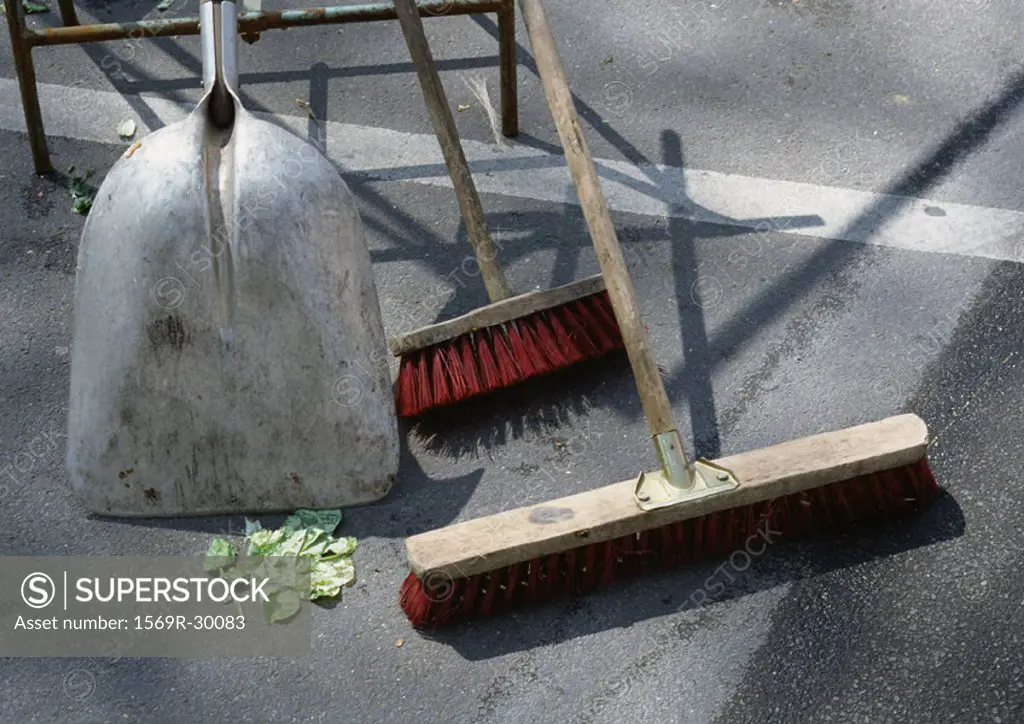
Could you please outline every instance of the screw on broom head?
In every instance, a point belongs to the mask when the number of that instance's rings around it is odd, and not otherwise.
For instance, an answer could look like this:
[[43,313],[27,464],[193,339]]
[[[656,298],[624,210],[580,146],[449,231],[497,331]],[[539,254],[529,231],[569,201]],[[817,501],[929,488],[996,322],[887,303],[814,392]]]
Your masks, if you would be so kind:
[[[410,334],[391,345],[401,355],[401,363],[396,388],[396,405],[399,416],[409,417],[511,386],[532,378],[551,373],[624,347],[611,303],[599,276],[545,292],[524,295],[477,310],[456,320]],[[414,345],[439,334],[446,337],[430,344]]]
[[[576,596],[651,572],[750,549],[762,551],[768,545],[818,531],[830,531],[860,523],[885,522],[920,509],[937,498],[939,490],[924,454],[926,430],[917,416],[905,415],[847,430],[819,435],[717,461],[731,467],[746,484],[714,501],[641,513],[629,502],[630,481],[540,505],[573,511],[575,519],[560,525],[530,526],[538,507],[513,511],[423,534],[407,543],[413,570],[401,588],[399,602],[414,627],[427,630],[466,620],[477,619],[567,596]],[[785,471],[779,472],[780,461],[793,460]],[[850,471],[867,470],[864,474],[850,476]]]

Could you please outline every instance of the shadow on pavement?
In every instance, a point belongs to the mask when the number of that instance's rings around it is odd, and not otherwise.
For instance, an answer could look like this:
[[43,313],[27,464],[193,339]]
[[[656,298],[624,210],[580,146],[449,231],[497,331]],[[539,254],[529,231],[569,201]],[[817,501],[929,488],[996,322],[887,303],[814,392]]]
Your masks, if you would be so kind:
[[[482,468],[461,476],[442,479],[427,476],[416,458],[408,448],[406,430],[400,431],[401,459],[398,476],[388,496],[379,502],[361,506],[344,508],[342,528],[344,535],[360,537],[400,538],[449,524],[457,517],[475,490],[484,472]],[[179,516],[163,518],[121,518],[87,514],[87,519],[112,524],[215,534],[242,534],[245,529],[245,516]],[[266,528],[278,527],[287,516],[286,512],[276,515],[259,513],[250,517],[258,518]],[[417,521],[415,527],[408,525],[413,520]]]
[[[936,555],[924,553],[859,573],[855,582],[844,576],[824,578],[793,592],[775,613],[773,631],[751,661],[742,696],[736,696],[720,715],[720,723],[747,721],[771,707],[779,720],[789,720],[795,711],[815,711],[822,720],[850,705],[853,680],[861,690],[876,691],[886,709],[913,712],[917,721],[968,720],[973,700],[963,692],[983,693],[996,711],[1001,693],[1017,690],[1017,675],[1001,663],[1018,655],[1019,619],[1016,614],[1021,596],[1019,535],[1024,499],[1020,485],[1019,434],[1023,420],[1020,355],[1024,349],[1024,327],[1018,322],[1024,298],[1024,265],[1005,262],[996,265],[954,329],[941,330],[936,340],[908,340],[906,358],[885,372],[886,383],[908,400],[903,409],[919,414],[929,425],[929,460],[937,478],[962,500],[971,525],[966,531],[961,511],[934,511],[913,528],[959,539]],[[924,370],[914,369],[916,346],[943,344],[941,355]],[[915,667],[876,665],[920,654],[929,674],[923,678]],[[839,616],[829,607],[851,595],[851,586],[871,604],[848,603]],[[842,646],[808,646],[808,642],[842,641]],[[929,659],[939,642],[948,655]]]

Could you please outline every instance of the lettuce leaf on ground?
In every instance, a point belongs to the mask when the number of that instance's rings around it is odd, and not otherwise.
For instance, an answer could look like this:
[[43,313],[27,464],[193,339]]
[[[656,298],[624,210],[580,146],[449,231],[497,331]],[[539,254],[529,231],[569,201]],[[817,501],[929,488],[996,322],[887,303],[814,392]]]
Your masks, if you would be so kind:
[[[280,528],[273,530],[264,529],[258,521],[247,520],[245,543],[242,548],[248,558],[282,558],[303,557],[309,565],[300,568],[311,573],[311,590],[307,593],[296,583],[290,586],[279,574],[275,576],[267,567],[274,567],[265,561],[255,565],[272,578],[272,589],[268,591],[270,602],[264,604],[264,613],[269,622],[288,620],[300,610],[300,600],[307,597],[311,600],[339,597],[342,587],[353,585],[357,576],[352,558],[359,544],[355,537],[336,537],[333,533],[343,518],[340,510],[299,510],[286,519]],[[205,560],[206,569],[225,578],[249,577],[257,571],[247,570],[244,562],[237,558],[234,548],[226,539],[216,538],[210,543]]]

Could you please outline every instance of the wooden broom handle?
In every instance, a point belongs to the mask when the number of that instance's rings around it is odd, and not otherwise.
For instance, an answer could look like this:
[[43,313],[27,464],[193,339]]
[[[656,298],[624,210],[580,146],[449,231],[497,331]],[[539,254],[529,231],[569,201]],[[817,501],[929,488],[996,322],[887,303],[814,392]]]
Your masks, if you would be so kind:
[[394,0],[395,9],[413,62],[415,66],[426,105],[453,184],[467,230],[490,300],[494,303],[510,297],[511,291],[499,265],[482,206],[459,139],[456,127],[443,86],[435,66],[415,0]]
[[652,436],[675,430],[668,398],[655,360],[651,351],[631,280],[600,185],[599,179],[579,122],[563,66],[555,45],[541,0],[519,0],[521,12],[541,79],[567,159],[614,311],[630,360],[645,413]]

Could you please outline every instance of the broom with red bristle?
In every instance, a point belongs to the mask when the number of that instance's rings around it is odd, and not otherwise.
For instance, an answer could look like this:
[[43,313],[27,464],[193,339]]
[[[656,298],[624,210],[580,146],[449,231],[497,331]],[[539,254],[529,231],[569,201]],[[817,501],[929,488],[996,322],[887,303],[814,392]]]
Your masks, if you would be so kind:
[[[919,417],[908,415],[803,439],[717,461],[741,483],[737,488],[706,499],[645,511],[635,501],[635,480],[425,533],[406,540],[411,571],[401,587],[399,601],[412,625],[423,630],[482,618],[567,597],[578,596],[647,574],[701,561],[727,558],[739,551],[763,551],[770,545],[820,531],[835,531],[858,524],[891,522],[934,501],[939,491],[924,456],[928,432]],[[807,484],[813,487],[786,495],[782,491]],[[851,477],[850,469],[871,471]],[[696,461],[697,466],[718,464]]]
[[661,468],[614,485],[416,535],[405,541],[411,571],[400,591],[400,604],[415,627],[428,628],[489,615],[567,595],[579,595],[643,573],[746,549],[759,539],[769,543],[814,531],[867,522],[887,522],[919,509],[937,498],[938,487],[926,460],[928,433],[925,423],[915,415],[905,415],[791,441],[715,461],[688,460],[673,420],[667,396],[648,344],[633,290],[587,146],[582,134],[541,0],[519,0],[532,49],[568,160],[629,358]]
[[501,268],[440,78],[437,73],[414,0],[395,0],[396,12],[419,79],[421,89],[444,157],[491,304],[446,322],[429,326],[390,340],[391,353],[401,359],[396,387],[396,406],[399,416],[411,417],[599,357],[624,346],[601,275],[546,291],[513,296]]
[[399,416],[411,417],[473,397],[506,388],[529,379],[552,373],[622,348],[623,342],[602,278],[598,276],[547,291],[530,293],[498,301],[457,318],[389,340],[392,354],[402,359],[396,385],[396,403]]

